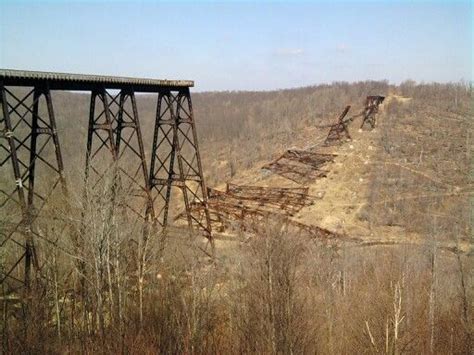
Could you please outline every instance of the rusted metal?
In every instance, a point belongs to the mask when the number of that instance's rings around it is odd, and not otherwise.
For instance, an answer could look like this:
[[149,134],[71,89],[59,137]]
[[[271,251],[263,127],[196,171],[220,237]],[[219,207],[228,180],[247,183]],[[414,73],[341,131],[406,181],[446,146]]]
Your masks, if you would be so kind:
[[[0,233],[0,252],[8,251],[8,256],[3,264],[5,268],[0,271],[0,282],[7,293],[30,282],[32,271],[42,268],[38,260],[37,239],[45,237],[35,231],[41,212],[52,193],[56,191],[58,186],[63,186],[63,196],[66,191],[63,162],[50,90],[79,90],[91,92],[86,151],[86,183],[89,189],[94,189],[109,171],[113,175],[114,185],[127,195],[124,206],[138,216],[151,222],[160,218],[155,212],[158,202],[153,199],[152,190],[156,192],[160,183],[159,176],[166,166],[155,163],[168,159],[159,152],[159,146],[169,141],[167,136],[154,137],[150,170],[145,158],[145,150],[141,133],[135,92],[151,92],[159,94],[159,108],[162,101],[169,99],[165,108],[171,115],[171,122],[161,122],[157,116],[155,134],[163,124],[170,124],[173,137],[172,151],[179,167],[179,174],[174,174],[173,165],[166,172],[166,188],[178,182],[183,190],[184,200],[190,215],[189,204],[196,201],[205,205],[207,197],[197,141],[189,88],[195,84],[191,81],[180,81],[21,71],[0,69],[0,111],[1,178],[11,185],[0,190],[0,212],[3,218]],[[211,239],[210,215],[206,213],[203,221],[190,217],[191,225],[198,225],[204,228],[206,236]],[[168,192],[163,201],[167,206],[173,196]],[[45,111],[40,109],[41,99],[46,103]],[[110,90],[119,90],[114,95]]]
[[[39,272],[40,266],[35,240],[39,235],[37,231],[36,222],[38,215],[48,199],[58,186],[62,186],[64,193],[65,185],[63,170],[63,162],[49,85],[41,83],[25,94],[14,93],[1,82],[0,87],[1,95],[2,117],[0,118],[1,128],[4,133],[1,145],[2,149],[1,167],[6,169],[8,161],[13,169],[13,177],[10,181],[10,190],[1,190],[0,210],[3,217],[8,218],[8,223],[11,227],[4,229],[1,234],[0,248],[10,251],[3,266],[12,265],[0,274],[0,284],[6,284],[6,288],[15,288],[22,282],[28,289],[31,281],[33,269]],[[45,101],[47,116],[40,116],[39,111],[41,98]],[[36,179],[39,168],[41,174],[49,177],[48,182]],[[23,277],[18,277],[16,271],[20,266]],[[4,169],[5,177],[12,176]]]
[[302,164],[296,164],[290,161],[282,160],[278,160],[270,163],[264,166],[263,169],[269,170],[276,174],[280,175],[285,178],[295,182],[302,185],[306,185],[317,179],[317,178],[326,177],[327,173],[326,171],[316,170],[309,166]]
[[225,192],[213,189],[208,189],[209,201],[224,201],[242,205],[252,208],[258,208],[264,210],[269,210],[291,216],[295,214],[305,206],[309,205],[313,202],[308,196],[308,188],[284,188],[252,186],[246,186],[231,184],[227,184],[227,188]]
[[377,107],[383,102],[385,98],[384,96],[376,95],[374,96],[367,96],[366,98],[365,107],[377,106]]
[[376,124],[376,115],[378,112],[379,105],[384,101],[385,97],[383,96],[367,96],[365,103],[365,107],[363,113],[363,120],[360,128],[363,129],[366,123],[370,125],[370,129],[374,129]]
[[241,201],[249,202],[253,202],[257,205],[262,207],[269,208],[282,212],[291,216],[296,213],[302,208],[312,203],[312,201],[308,195],[309,188],[305,187],[295,188],[264,187],[258,186],[250,186],[227,183],[226,188],[226,195],[237,199]]
[[281,157],[281,158],[295,161],[304,164],[309,165],[315,169],[319,169],[326,164],[334,161],[334,158],[338,155],[334,154],[331,154],[315,152],[308,150],[302,150],[290,149],[285,152]]
[[121,196],[116,205],[126,208],[134,216],[136,221],[144,220],[151,222],[154,217],[154,209],[144,148],[134,90],[126,88],[113,95],[103,87],[92,91],[91,95],[86,158],[86,179],[87,183],[85,187],[84,204],[88,203],[87,193],[94,193],[94,190],[106,176],[112,179],[112,189],[111,200],[115,206],[117,191]]
[[[164,228],[168,225],[172,192],[173,188],[178,188],[181,192],[183,198],[186,219],[191,229],[202,231],[205,237],[212,243],[212,230],[210,216],[207,210],[207,190],[205,184],[200,156],[191,100],[189,89],[185,88],[177,91],[167,90],[160,90],[158,98],[155,124],[150,172],[149,178],[152,189],[152,197],[156,208],[154,220]],[[202,204],[204,208],[204,214],[195,214],[191,208],[192,204]]]
[[[209,210],[210,220],[214,229],[222,232],[229,228],[234,228],[236,223],[240,226],[244,226],[243,222],[250,218],[254,221],[261,220],[269,217],[286,219],[292,216],[304,207],[314,203],[308,194],[308,188],[303,187],[299,188],[285,188],[253,186],[239,185],[228,183],[225,191],[221,191],[209,188],[207,210],[202,203],[193,203],[190,207],[194,214],[203,216]],[[187,214],[183,211],[177,218],[185,219]]]
[[348,130],[348,126],[350,122],[352,122],[353,118],[345,119],[345,118],[349,111],[352,106],[348,105],[341,114],[338,118],[337,123],[331,126],[327,137],[324,142],[324,146],[331,146],[336,145],[341,143],[343,139],[350,140],[351,138]]
[[146,219],[151,221],[154,217],[154,208],[151,196],[151,190],[147,165],[136,100],[134,90],[130,89],[120,90],[118,102],[117,104],[116,96],[113,102],[116,106],[116,111],[111,111],[114,118],[114,131],[115,147],[117,163],[117,170],[121,192],[126,197],[125,206],[137,217],[141,219]]
[[[265,227],[269,221],[280,221],[290,227],[295,234],[302,234],[321,241],[336,240],[341,240],[345,236],[314,225],[307,225],[294,220],[290,219],[288,214],[282,213],[282,209],[264,209],[270,206],[263,201],[261,206],[253,206],[249,205],[248,200],[239,200],[227,192],[215,190],[211,190],[208,202],[208,208],[214,228],[221,232],[228,230],[244,230],[248,232],[252,232],[263,233]],[[204,213],[205,210],[203,204],[193,204],[191,207],[195,213]],[[251,189],[259,189],[259,187],[247,187]],[[265,188],[269,190],[274,188]],[[241,189],[240,185],[237,189]],[[178,217],[183,217],[183,214]]]
[[302,185],[306,185],[319,178],[326,177],[328,171],[321,169],[328,163],[334,161],[335,155],[331,154],[326,154],[302,150],[288,150],[278,158],[263,167],[263,169],[269,170],[286,178]]
[[92,184],[94,188],[115,165],[117,158],[117,151],[115,145],[113,121],[110,105],[116,101],[114,97],[109,104],[109,95],[105,88],[94,89],[91,94],[86,152],[86,165],[85,169],[87,182]]
[[91,91],[100,87],[104,87],[108,89],[117,89],[119,90],[132,89],[136,92],[151,92],[155,93],[160,89],[166,88],[173,89],[194,87],[194,82],[190,80],[169,80],[142,78],[136,78],[112,76],[94,75],[33,71],[6,69],[0,69],[0,80],[2,80],[5,86],[21,86],[32,87],[34,86],[48,84],[51,90],[72,90]]

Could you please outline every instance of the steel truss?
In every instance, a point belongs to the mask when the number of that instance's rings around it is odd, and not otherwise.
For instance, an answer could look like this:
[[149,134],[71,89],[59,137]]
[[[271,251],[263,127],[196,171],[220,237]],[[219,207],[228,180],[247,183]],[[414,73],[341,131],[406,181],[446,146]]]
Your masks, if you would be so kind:
[[318,178],[325,177],[327,176],[327,170],[322,169],[324,165],[334,160],[335,155],[331,154],[326,154],[302,150],[288,150],[275,160],[265,165],[263,168],[271,171],[297,183],[303,185],[307,184]]
[[344,121],[344,119],[348,113],[351,107],[352,106],[348,105],[341,114],[338,119],[336,124],[332,125],[330,128],[328,135],[323,144],[326,146],[332,146],[341,143],[343,139],[352,139],[349,133],[348,128],[349,123],[354,119],[350,118]]
[[[170,200],[174,189],[180,190],[184,201],[186,219],[190,228],[201,230],[207,238],[211,241],[211,224],[210,217],[207,207],[207,191],[204,181],[190,94],[189,89],[184,88],[175,92],[171,91],[163,91],[159,93],[158,100],[154,133],[150,173],[150,180],[152,191],[153,202],[156,207],[156,220],[162,227],[167,226],[171,210]],[[189,207],[193,204],[202,204],[205,208],[205,214],[197,214]]]
[[[306,191],[300,188],[287,188],[287,189],[251,186],[242,186],[229,184],[225,192],[210,189],[207,209],[203,204],[194,204],[190,207],[197,214],[204,214],[206,210],[210,212],[211,218],[214,228],[222,232],[228,229],[238,229],[253,233],[263,234],[266,224],[269,220],[280,221],[287,226],[288,231],[305,235],[320,241],[338,241],[342,239],[342,235],[314,225],[307,225],[290,219],[293,213],[288,213],[289,209],[278,207],[278,203],[289,206],[293,204],[293,211],[298,211],[306,205],[312,203]],[[246,194],[253,192],[257,193],[254,198]]]
[[103,88],[92,90],[91,94],[86,157],[86,179],[93,190],[108,176],[113,177],[114,190],[119,190],[122,195],[127,197],[123,199],[126,208],[139,219],[151,221],[154,217],[154,208],[151,197],[151,191],[147,166],[134,89],[122,90],[113,96]]
[[[1,127],[1,144],[2,152],[1,161],[3,186],[8,186],[8,190],[1,190],[0,212],[6,219],[8,224],[1,229],[0,251],[8,251],[8,255],[3,255],[4,259],[9,267],[0,271],[0,285],[6,281],[7,286],[11,291],[24,285],[29,289],[33,270],[40,271],[41,266],[36,245],[36,238],[42,238],[38,231],[37,224],[37,217],[45,206],[48,199],[60,185],[65,193],[66,187],[63,173],[64,167],[57,130],[50,89],[47,84],[36,86],[25,94],[23,90],[13,92],[0,82],[0,102],[2,109],[0,121]],[[37,174],[42,174],[42,179],[36,179]],[[13,169],[8,172],[8,164]]]
[[284,188],[270,187],[252,186],[238,185],[230,183],[227,183],[226,188],[226,195],[240,200],[241,201],[255,202],[259,206],[264,206],[282,212],[291,216],[300,211],[300,209],[313,203],[312,202],[308,195],[309,188],[305,187],[295,188]]
[[[51,95],[51,90],[75,90],[91,92],[89,118],[86,149],[85,194],[93,194],[97,187],[110,177],[112,181],[111,187],[116,207],[120,207],[136,220],[145,220],[147,225],[167,227],[170,201],[176,197],[170,193],[171,187],[177,186],[181,189],[189,226],[203,229],[206,237],[212,241],[209,213],[205,213],[205,218],[201,219],[192,214],[189,206],[196,201],[207,206],[207,197],[198,148],[189,88],[194,85],[192,81],[177,81],[18,71],[0,69],[0,181],[1,185],[0,196],[0,254],[3,269],[0,269],[0,283],[3,294],[10,294],[22,288],[28,290],[33,277],[32,272],[40,276],[42,264],[38,247],[40,239],[61,247],[53,241],[49,241],[41,234],[45,210],[52,209],[49,202],[53,194],[62,197],[67,196],[67,188],[64,176],[64,168]],[[138,91],[158,94],[157,112],[150,170],[147,163],[135,95]],[[163,149],[170,150],[164,154]]]
[[374,129],[376,124],[376,115],[378,112],[379,105],[384,101],[385,97],[383,96],[367,96],[365,103],[365,107],[363,113],[363,120],[360,128],[363,129],[366,123],[370,125],[370,129]]

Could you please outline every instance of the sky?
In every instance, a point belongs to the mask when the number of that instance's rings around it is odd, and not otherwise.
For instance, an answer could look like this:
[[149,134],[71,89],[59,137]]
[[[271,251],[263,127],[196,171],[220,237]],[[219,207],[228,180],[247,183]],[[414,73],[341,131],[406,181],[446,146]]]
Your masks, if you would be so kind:
[[297,87],[337,81],[387,80],[394,84],[409,79],[421,82],[446,82],[471,81],[473,70],[472,6],[470,1],[357,1],[333,2],[309,1],[220,2],[94,1],[18,1],[0,0],[0,68],[157,78],[195,80],[195,91],[246,90],[268,90]]

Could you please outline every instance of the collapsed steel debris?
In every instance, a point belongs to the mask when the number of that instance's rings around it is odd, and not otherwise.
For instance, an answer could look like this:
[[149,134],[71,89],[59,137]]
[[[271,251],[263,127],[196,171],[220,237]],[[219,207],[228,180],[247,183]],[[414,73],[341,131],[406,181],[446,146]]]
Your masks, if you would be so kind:
[[[248,232],[261,232],[262,225],[269,220],[279,220],[295,233],[303,233],[310,237],[323,240],[338,239],[344,236],[317,226],[307,225],[287,218],[292,216],[306,206],[310,205],[315,201],[309,196],[307,187],[295,188],[281,188],[237,185],[228,183],[225,192],[209,188],[207,205],[210,215],[213,229],[222,232],[228,229],[244,230]],[[202,203],[194,203],[191,208],[195,214],[205,214],[206,206]],[[177,218],[182,219],[186,216],[182,212]]]
[[375,116],[378,112],[379,105],[384,101],[385,97],[383,96],[367,96],[365,102],[364,108],[361,113],[347,118],[346,117],[351,107],[350,105],[347,106],[338,118],[337,123],[329,126],[330,128],[329,132],[324,142],[323,146],[331,146],[340,144],[344,140],[350,140],[352,139],[348,130],[349,125],[356,117],[363,116],[361,127],[362,129],[367,122],[370,125],[371,129],[375,128],[376,119]]
[[[304,207],[313,203],[313,199],[308,195],[308,187],[284,188],[253,186],[245,186],[227,183],[225,191],[207,188],[208,199],[207,204],[201,202],[193,203],[190,207],[194,214],[203,216],[208,211],[211,223],[214,229],[222,232],[229,228],[261,233],[266,221],[270,219],[278,219],[283,220],[287,227],[297,232],[322,240],[339,239],[344,236],[320,227],[301,223],[289,218],[293,216]],[[328,170],[323,168],[329,163],[333,162],[337,155],[318,152],[314,148],[307,150],[289,149],[276,159],[261,168],[268,170],[304,186],[318,178],[327,176]],[[346,117],[352,106],[347,105],[335,124],[329,126],[330,130],[322,145],[326,147],[337,145],[351,138],[348,129],[349,124],[357,117],[363,116],[363,123],[368,122],[372,128],[375,127],[375,116],[378,111],[378,107],[384,100],[384,96],[367,96],[364,109],[361,113],[350,117]],[[184,212],[176,218],[185,218]]]
[[[231,215],[238,219],[242,219],[247,215],[254,215],[259,213],[272,212],[278,213],[279,215],[292,216],[306,206],[311,204],[312,200],[308,194],[308,188],[280,188],[253,186],[245,186],[227,183],[226,192],[208,188],[208,199],[207,203],[209,208],[211,219],[211,223],[218,223],[221,231],[224,227],[223,213],[226,213],[227,217]],[[200,214],[205,212],[206,206],[202,203],[193,203],[190,208]],[[185,213],[181,213],[177,218],[183,218]]]
[[330,130],[327,137],[324,142],[324,146],[331,146],[336,145],[341,143],[343,139],[351,140],[351,137],[348,130],[348,126],[351,121],[355,118],[355,116],[345,120],[344,119],[352,106],[348,105],[340,115],[336,124],[330,126]]
[[321,168],[323,168],[328,162],[333,162],[336,155],[330,154],[319,153],[307,150],[288,150],[280,156],[280,157],[264,166],[263,169],[269,170],[288,179],[300,184],[304,185],[313,181],[318,178],[326,176],[328,171]]
[[376,121],[376,117],[375,117],[378,112],[379,105],[384,101],[385,97],[383,96],[367,96],[363,113],[363,119],[362,123],[360,127],[362,129],[365,125],[367,122],[370,126],[370,130],[375,128]]
[[259,206],[265,206],[274,208],[291,216],[298,212],[302,208],[312,203],[308,195],[309,188],[305,187],[295,188],[276,188],[256,186],[245,186],[227,183],[226,190],[226,195],[247,202],[254,202]]
[[[305,185],[319,178],[326,177],[328,171],[321,168],[330,162],[333,162],[336,155],[316,152],[311,150],[288,150],[277,159],[263,166],[262,168],[284,177],[301,185]],[[359,114],[349,117],[347,115],[352,106],[347,105],[338,118],[336,123],[331,125],[321,127],[329,127],[330,129],[326,138],[322,145],[324,147],[336,146],[345,141],[352,139],[348,129],[349,124],[357,117],[363,116],[362,128],[367,121],[373,129],[375,126],[375,116],[378,111],[379,105],[384,101],[385,97],[381,96],[367,96],[364,109]]]

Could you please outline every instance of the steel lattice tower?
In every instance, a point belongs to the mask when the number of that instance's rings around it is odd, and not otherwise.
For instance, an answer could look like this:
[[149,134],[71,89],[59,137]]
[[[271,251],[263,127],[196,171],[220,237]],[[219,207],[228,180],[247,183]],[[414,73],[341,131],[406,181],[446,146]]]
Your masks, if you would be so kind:
[[[112,188],[127,196],[123,206],[132,215],[164,230],[169,224],[170,201],[176,197],[171,190],[176,186],[182,193],[182,199],[189,227],[200,230],[212,242],[211,227],[207,210],[203,218],[193,214],[191,206],[196,203],[207,205],[207,198],[199,151],[189,88],[195,84],[191,81],[179,81],[36,72],[9,70],[0,70],[0,173],[0,211],[2,218],[0,226],[0,253],[4,268],[0,270],[0,283],[4,293],[10,293],[25,286],[29,287],[34,269],[41,274],[41,251],[35,246],[40,238],[55,247],[57,241],[47,240],[37,227],[44,209],[52,195],[66,196],[68,192],[64,172],[63,159],[51,94],[53,90],[87,91],[91,92],[86,149],[85,182],[87,189],[94,189],[109,173],[113,178]],[[139,92],[157,94],[157,110],[150,164],[146,159],[135,94]]]

